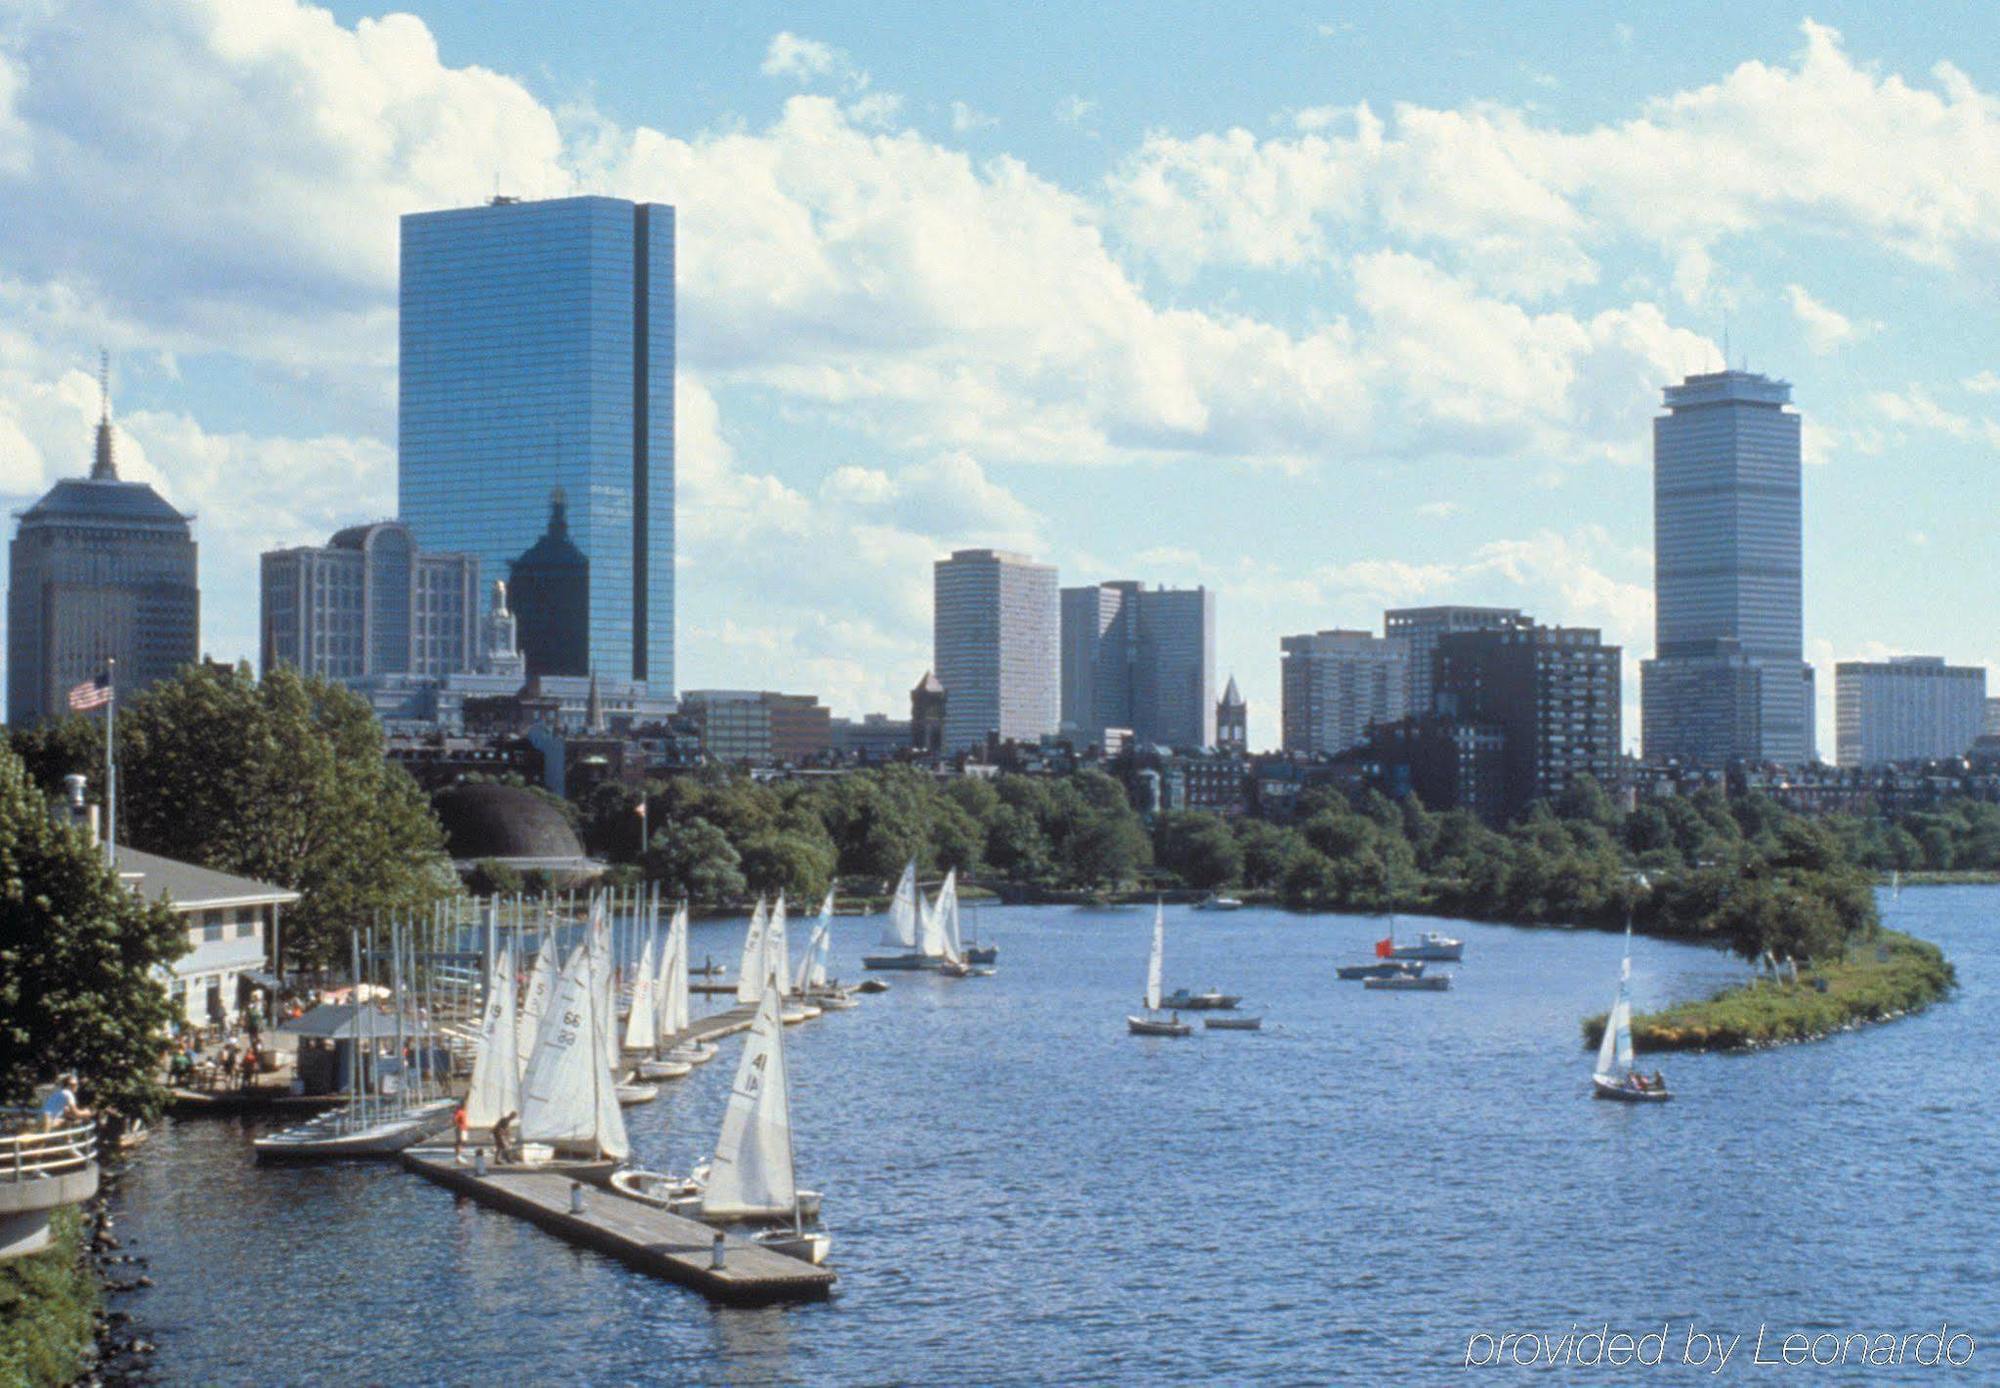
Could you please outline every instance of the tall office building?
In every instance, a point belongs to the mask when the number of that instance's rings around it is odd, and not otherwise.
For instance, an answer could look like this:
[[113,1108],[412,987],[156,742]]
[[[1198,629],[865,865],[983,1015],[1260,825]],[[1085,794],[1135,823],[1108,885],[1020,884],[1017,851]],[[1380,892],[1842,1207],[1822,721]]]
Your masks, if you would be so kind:
[[934,671],[945,692],[943,752],[953,754],[981,746],[990,733],[1004,740],[1033,741],[1057,731],[1059,720],[1059,606],[1057,569],[1017,554],[987,549],[960,550],[934,564]]
[[1402,719],[1408,708],[1408,651],[1402,641],[1376,637],[1370,632],[1337,629],[1281,638],[1282,746],[1286,752],[1313,755],[1340,753],[1365,742],[1370,726]]
[[[1498,788],[1481,789],[1483,814],[1498,821],[1513,818],[1533,799],[1557,797],[1580,777],[1589,774],[1608,790],[1617,785],[1621,736],[1621,648],[1604,645],[1596,629],[1529,626],[1449,634],[1438,645],[1434,700],[1439,721],[1453,725],[1461,767],[1481,756],[1498,755]],[[1483,743],[1484,729],[1500,733],[1497,745]]]
[[1985,667],[1952,667],[1939,657],[1897,657],[1884,662],[1841,662],[1836,667],[1837,759],[1842,767],[1861,767],[1964,756],[1982,732],[1986,703]]
[[261,662],[264,673],[283,663],[310,675],[341,681],[390,674],[441,676],[474,670],[480,657],[479,567],[471,555],[420,553],[406,524],[390,521],[346,528],[334,535],[326,547],[299,547],[267,552],[261,556]]
[[1085,743],[1104,746],[1106,729],[1127,729],[1137,742],[1186,749],[1206,748],[1214,744],[1215,595],[1204,587],[1187,590],[1151,589],[1137,582],[1122,581],[1061,590],[1061,723]]
[[146,483],[119,480],[107,388],[96,433],[94,462],[87,477],[63,479],[22,514],[10,548],[7,645],[8,721],[18,727],[66,714],[68,690],[103,673],[115,658],[117,691],[128,697],[199,659],[198,557],[189,516],[179,512]]
[[1532,627],[1533,621],[1517,609],[1463,606],[1435,606],[1387,610],[1384,615],[1385,636],[1403,642],[1409,654],[1408,709],[1414,717],[1432,713],[1436,650],[1441,637],[1454,632]]
[[[674,679],[674,493],[675,217],[672,207],[603,197],[580,197],[534,202],[497,198],[488,206],[406,215],[401,222],[399,513],[425,549],[475,554],[487,581],[514,576],[512,591],[525,653],[536,672],[642,683],[671,693]],[[576,626],[572,611],[547,609],[546,590],[517,569],[552,529],[551,501],[564,499],[563,534],[582,564],[555,593],[584,614],[572,642],[550,644],[542,633]]]
[[699,690],[682,694],[679,709],[697,727],[703,750],[723,764],[798,765],[826,755],[832,744],[830,710],[819,704],[816,696],[763,691]]
[[1734,762],[1802,764],[1814,756],[1813,670],[1802,659],[1800,415],[1788,409],[1791,385],[1745,370],[1694,375],[1664,391],[1668,414],[1654,419],[1656,641],[1654,658],[1642,666],[1642,735],[1646,756],[1714,767]]

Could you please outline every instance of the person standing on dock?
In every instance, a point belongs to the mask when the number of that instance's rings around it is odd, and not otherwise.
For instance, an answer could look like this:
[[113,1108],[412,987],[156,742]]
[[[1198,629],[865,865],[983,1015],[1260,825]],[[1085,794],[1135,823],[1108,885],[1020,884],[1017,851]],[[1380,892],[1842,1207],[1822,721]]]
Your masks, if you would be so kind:
[[464,1164],[464,1149],[468,1133],[469,1123],[467,1108],[464,1103],[459,1103],[455,1109],[453,1115],[454,1139],[454,1156],[457,1163]]
[[509,1131],[517,1116],[512,1110],[501,1116],[494,1124],[491,1131],[495,1152],[496,1163],[506,1164],[513,1160],[509,1144]]

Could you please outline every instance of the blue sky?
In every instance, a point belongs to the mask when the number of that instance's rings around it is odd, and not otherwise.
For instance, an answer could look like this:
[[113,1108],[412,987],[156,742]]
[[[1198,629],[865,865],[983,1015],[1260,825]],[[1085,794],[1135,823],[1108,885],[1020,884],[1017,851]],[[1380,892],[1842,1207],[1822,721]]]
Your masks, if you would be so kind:
[[895,711],[929,660],[929,560],[960,544],[1003,543],[1059,563],[1065,583],[1124,577],[1218,589],[1223,664],[1252,700],[1252,741],[1276,741],[1277,637],[1326,626],[1378,626],[1384,605],[1478,599],[1602,628],[1628,651],[1627,742],[1636,740],[1636,663],[1651,646],[1649,425],[1662,383],[1717,364],[1726,320],[1735,358],[1793,381],[1807,428],[1807,633],[1830,701],[1832,660],[1920,650],[1993,666],[2000,652],[1985,602],[2000,399],[1993,288],[2000,254],[2000,38],[1982,6],[1676,6],[1670,28],[1589,6],[1030,7],[1018,5],[420,4],[411,12],[275,0],[37,0],[0,9],[0,491],[16,506],[86,461],[95,345],[111,344],[126,463],[201,517],[206,645],[218,656],[255,655],[255,553],[393,509],[395,215],[510,193],[608,192],[675,202],[681,226],[680,683],[813,690],[844,714]]

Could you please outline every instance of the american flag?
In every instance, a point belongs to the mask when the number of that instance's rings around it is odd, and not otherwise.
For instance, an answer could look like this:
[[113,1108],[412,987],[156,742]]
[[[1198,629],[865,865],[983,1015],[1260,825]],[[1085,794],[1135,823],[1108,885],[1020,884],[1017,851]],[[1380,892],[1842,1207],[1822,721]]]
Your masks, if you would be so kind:
[[104,706],[112,700],[113,690],[108,678],[101,675],[71,688],[67,696],[68,707],[77,711],[88,711]]

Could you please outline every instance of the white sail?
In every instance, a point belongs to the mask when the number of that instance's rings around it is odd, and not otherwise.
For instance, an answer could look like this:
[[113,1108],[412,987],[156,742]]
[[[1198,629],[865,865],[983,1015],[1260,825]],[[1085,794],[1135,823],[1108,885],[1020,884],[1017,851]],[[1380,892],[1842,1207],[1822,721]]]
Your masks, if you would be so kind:
[[570,1151],[589,1150],[622,1160],[630,1151],[609,1068],[602,1062],[602,1036],[608,1029],[602,1020],[589,943],[575,947],[559,976],[521,1087],[520,1136],[525,1141],[546,1142]]
[[918,952],[930,958],[948,958],[944,929],[944,919],[949,899],[955,896],[955,874],[949,872],[935,899],[920,906],[917,947]]
[[912,859],[901,878],[891,903],[881,945],[913,952],[917,946],[919,899],[916,881],[916,862]]
[[554,938],[551,934],[544,938],[527,979],[516,1029],[516,1046],[519,1063],[523,1068],[533,1052],[541,1023],[546,1013],[556,978],[555,956],[557,948]]
[[504,947],[498,953],[490,983],[466,1105],[468,1126],[489,1129],[499,1118],[520,1109],[520,1064],[515,1007],[514,969],[511,949]]
[[685,904],[677,908],[669,928],[663,955],[664,980],[661,985],[661,1004],[659,1012],[659,1037],[663,1044],[683,1031],[690,1025],[688,962],[688,922]]
[[954,869],[948,873],[939,895],[936,911],[944,958],[953,963],[960,962],[963,950],[960,931],[960,914]]
[[817,924],[800,958],[794,980],[794,992],[801,995],[826,985],[826,959],[835,894],[830,888],[823,903]]
[[1157,903],[1153,935],[1147,975],[1145,1003],[1148,1010],[1157,1010],[1161,1007],[1162,993],[1164,943],[1164,918],[1163,903]]
[[1630,1028],[1630,1007],[1628,993],[1630,958],[1628,953],[1622,962],[1618,990],[1614,1004],[1607,1018],[1596,1061],[1596,1074],[1601,1077],[1621,1079],[1632,1072],[1634,1057]]
[[631,1003],[623,1038],[623,1049],[627,1051],[643,1051],[652,1049],[658,1029],[656,978],[656,943],[650,930],[642,946],[634,984]]
[[757,1003],[762,994],[763,972],[766,957],[764,939],[766,924],[766,906],[761,896],[756,903],[748,927],[741,961],[739,967],[736,994],[739,1004]]
[[599,1021],[596,1034],[608,1068],[616,1070],[620,1061],[619,1035],[617,1027],[616,982],[613,964],[613,938],[611,916],[611,899],[609,893],[598,893],[592,897],[587,941],[589,975],[592,983],[595,1014]]
[[782,1000],[791,993],[788,937],[787,932],[787,904],[785,895],[781,890],[771,914],[766,936],[765,980],[777,988]]
[[704,1217],[726,1219],[794,1211],[797,1197],[793,1169],[788,1098],[779,1001],[774,989],[765,993],[743,1051],[728,1102],[713,1165],[701,1200]]

